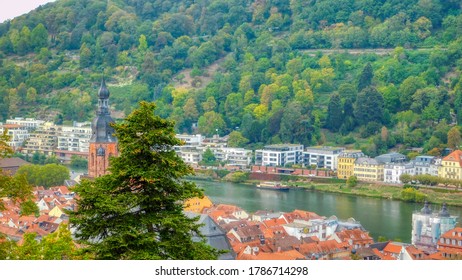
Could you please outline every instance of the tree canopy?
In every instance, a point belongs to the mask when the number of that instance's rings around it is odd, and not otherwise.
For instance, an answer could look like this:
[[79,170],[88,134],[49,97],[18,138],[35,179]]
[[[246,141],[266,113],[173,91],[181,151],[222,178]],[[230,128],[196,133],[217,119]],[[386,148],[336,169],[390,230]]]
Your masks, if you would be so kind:
[[[32,185],[29,184],[25,176],[11,176],[11,174],[5,173],[0,168],[0,198],[8,197],[14,201],[21,203],[21,214],[26,215],[34,213],[37,209],[37,207],[33,201]],[[7,143],[11,137],[7,133],[6,129],[3,134],[0,135],[0,160],[6,157],[10,157],[12,155],[13,151]],[[2,200],[0,200],[0,211],[4,209],[4,205]]]
[[[0,25],[0,121],[13,117],[56,118],[58,122],[90,120],[96,99],[93,93],[103,72],[111,86],[111,109],[128,115],[141,99],[158,103],[156,114],[175,121],[175,132],[227,135],[237,130],[249,141],[244,144],[250,147],[289,141],[312,145],[322,144],[341,145],[359,137],[364,138],[365,150],[376,151],[391,148],[422,146],[428,151],[448,141],[433,134],[436,126],[444,121],[448,124],[462,121],[462,46],[462,13],[458,1],[420,0],[348,1],[344,0],[302,1],[205,0],[201,1],[180,0],[167,2],[159,0],[78,1],[57,1]],[[374,123],[368,126],[359,110],[353,111],[353,107],[360,107],[356,100],[359,93],[373,85],[383,98],[383,109],[378,110]],[[378,148],[376,139],[372,139],[383,124],[389,129],[390,141]],[[413,121],[405,122],[398,120],[409,111],[414,112]],[[300,105],[294,114],[287,112],[296,102]],[[340,94],[341,104],[331,95]]]
[[75,237],[85,245],[87,250],[93,253],[97,259],[214,259],[218,256],[216,251],[204,243],[192,241],[192,236],[200,236],[199,225],[192,219],[185,216],[182,201],[203,195],[193,182],[182,180],[183,176],[193,173],[192,169],[177,156],[171,146],[182,144],[175,136],[173,123],[154,115],[155,103],[141,102],[139,108],[135,109],[123,122],[114,125],[118,142],[119,156],[111,159],[110,174],[91,180],[84,180],[73,189],[79,196],[78,210],[71,214],[70,221],[76,231]]
[[70,179],[69,169],[64,166],[54,163],[41,166],[39,165],[25,165],[20,167],[17,172],[15,176],[25,176],[30,184],[37,186],[42,186],[48,188],[54,186],[63,185],[65,180]]

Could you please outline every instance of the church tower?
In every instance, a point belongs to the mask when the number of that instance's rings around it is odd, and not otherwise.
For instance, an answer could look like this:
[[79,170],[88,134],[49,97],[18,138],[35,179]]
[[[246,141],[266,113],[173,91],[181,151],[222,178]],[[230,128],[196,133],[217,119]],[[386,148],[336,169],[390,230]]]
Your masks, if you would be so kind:
[[96,178],[108,173],[109,162],[109,158],[117,155],[117,140],[113,135],[115,130],[109,125],[114,122],[110,115],[109,106],[109,91],[106,86],[104,78],[103,77],[98,94],[98,108],[94,119],[91,126],[92,130],[92,135],[90,140],[89,151],[88,173],[89,177]]

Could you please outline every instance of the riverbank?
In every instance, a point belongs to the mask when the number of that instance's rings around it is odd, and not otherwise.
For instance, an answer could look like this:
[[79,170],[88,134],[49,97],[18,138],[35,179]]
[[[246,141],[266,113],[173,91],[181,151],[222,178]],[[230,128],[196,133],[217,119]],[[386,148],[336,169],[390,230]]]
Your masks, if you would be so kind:
[[[347,187],[345,181],[334,178],[311,178],[306,180],[283,182],[290,186],[295,186],[299,188],[304,188],[317,191],[367,197],[374,198],[396,200],[407,202],[421,202],[419,201],[409,201],[403,198],[403,188],[400,186],[394,186],[360,182],[354,187]],[[462,207],[462,192],[451,190],[420,187],[417,192],[426,196],[426,199],[431,203],[440,205],[446,203],[451,206]],[[197,180],[216,181],[230,182],[224,178],[205,176],[201,174],[203,176],[192,176],[187,179]],[[238,183],[252,185],[256,185],[260,181],[250,180],[246,180]]]
[[[328,184],[312,182],[307,183],[303,182],[298,183],[298,187],[307,188],[318,191],[344,194],[376,198],[406,201],[402,195],[403,188],[399,186],[382,185],[376,184],[360,183],[354,187],[348,187],[344,184],[336,183],[338,184]],[[462,192],[452,190],[438,189],[433,189],[421,187],[417,191],[425,195],[427,200],[431,203],[436,204],[440,204],[447,203],[448,205],[462,207]]]

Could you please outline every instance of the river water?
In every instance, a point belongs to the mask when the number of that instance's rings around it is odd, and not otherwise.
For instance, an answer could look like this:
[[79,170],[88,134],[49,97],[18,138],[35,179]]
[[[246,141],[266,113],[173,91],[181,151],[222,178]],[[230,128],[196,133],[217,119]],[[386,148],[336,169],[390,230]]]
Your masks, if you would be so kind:
[[[304,189],[292,189],[287,192],[257,189],[255,186],[228,182],[194,181],[215,204],[231,204],[239,206],[248,212],[254,212],[258,210],[269,210],[289,212],[295,209],[310,211],[326,217],[334,215],[343,221],[351,217],[359,221],[375,240],[380,236],[384,236],[390,239],[399,239],[405,242],[411,243],[412,213],[422,208],[423,204],[409,203],[405,202],[341,194],[327,193]],[[452,215],[462,216],[462,207],[447,207]],[[432,206],[433,211],[439,212],[440,206]]]

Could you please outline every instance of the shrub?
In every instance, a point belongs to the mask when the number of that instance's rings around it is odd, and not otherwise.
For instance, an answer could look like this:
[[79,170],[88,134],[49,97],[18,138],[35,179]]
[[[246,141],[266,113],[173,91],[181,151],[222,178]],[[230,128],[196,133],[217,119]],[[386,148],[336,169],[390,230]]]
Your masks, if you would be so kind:
[[347,186],[351,188],[356,186],[358,182],[358,181],[356,176],[350,176],[347,180],[346,182]]

